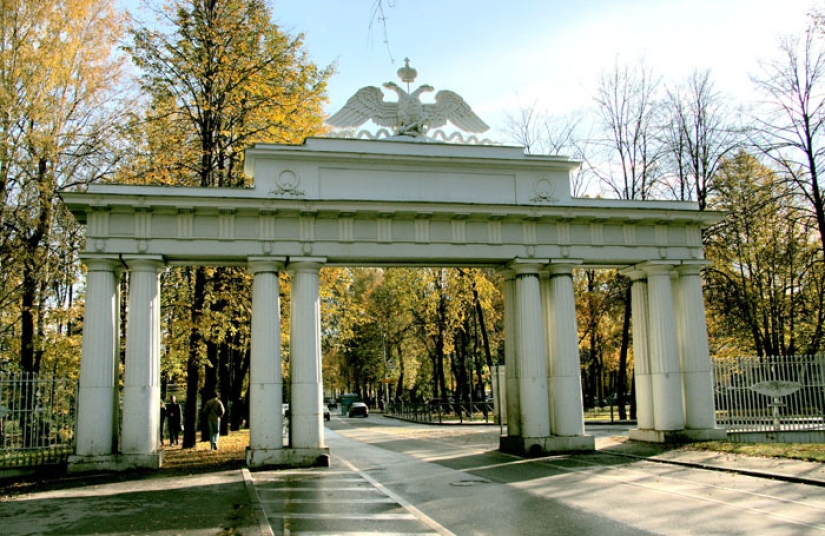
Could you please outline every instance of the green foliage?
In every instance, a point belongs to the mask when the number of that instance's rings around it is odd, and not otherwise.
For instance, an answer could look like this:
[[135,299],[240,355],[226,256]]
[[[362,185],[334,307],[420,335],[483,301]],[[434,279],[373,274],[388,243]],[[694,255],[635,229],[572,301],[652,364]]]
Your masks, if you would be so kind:
[[576,270],[574,274],[574,288],[577,299],[576,303],[582,377],[586,406],[604,399],[618,390],[617,382],[620,363],[620,344],[623,326],[627,280],[614,270]]
[[475,370],[489,385],[489,374],[477,312],[476,297],[480,306],[492,349],[491,354],[498,355],[503,336],[501,326],[501,297],[490,275],[479,269],[354,269],[335,269],[336,278],[328,279],[330,294],[323,302],[324,324],[325,385],[340,391],[354,391],[363,394],[377,392],[383,377],[392,380],[392,397],[418,400],[461,393],[468,396],[472,379],[468,373]]
[[59,203],[57,191],[93,182],[110,173],[118,153],[111,140],[116,113],[111,104],[120,73],[120,61],[112,52],[123,31],[123,21],[106,0],[23,0],[0,3],[0,196],[4,202],[0,218],[0,311],[0,350],[23,371],[38,371],[44,366],[63,373],[77,365],[78,311],[76,307],[77,281],[80,275],[76,265],[81,236],[78,225]]
[[[140,84],[150,103],[132,138],[137,148],[130,171],[157,183],[192,184],[202,186],[241,186],[247,182],[243,172],[243,150],[254,142],[295,143],[321,130],[325,83],[332,70],[321,70],[309,61],[300,36],[291,37],[271,22],[272,12],[262,0],[175,1],[164,6],[158,14],[158,24],[133,27],[130,31],[132,42],[125,48],[141,72]],[[169,151],[169,141],[174,141],[175,151]]]
[[717,355],[752,353],[760,355],[791,355],[797,353],[815,353],[821,350],[825,280],[817,229],[781,175],[762,164],[754,157],[741,151],[723,163],[716,181],[719,194],[713,198],[711,207],[725,212],[724,221],[709,232],[707,238],[707,256],[713,261],[706,274],[708,309],[713,347],[712,352]]

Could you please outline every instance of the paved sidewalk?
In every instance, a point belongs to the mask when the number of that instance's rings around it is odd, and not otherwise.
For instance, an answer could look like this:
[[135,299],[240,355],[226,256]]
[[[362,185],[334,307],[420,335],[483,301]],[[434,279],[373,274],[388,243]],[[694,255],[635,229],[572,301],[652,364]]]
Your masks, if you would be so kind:
[[708,451],[670,450],[662,446],[635,442],[617,443],[596,445],[603,452],[645,459],[652,461],[713,470],[726,471],[746,475],[825,487],[825,464],[795,460],[774,458],[763,458]]
[[248,488],[243,469],[201,474],[169,477],[130,475],[66,478],[55,481],[48,491],[40,491],[2,500],[0,507],[0,532],[6,536],[29,535],[84,535],[95,534],[118,535],[145,534],[174,535],[261,535],[261,525],[255,510],[254,491]]

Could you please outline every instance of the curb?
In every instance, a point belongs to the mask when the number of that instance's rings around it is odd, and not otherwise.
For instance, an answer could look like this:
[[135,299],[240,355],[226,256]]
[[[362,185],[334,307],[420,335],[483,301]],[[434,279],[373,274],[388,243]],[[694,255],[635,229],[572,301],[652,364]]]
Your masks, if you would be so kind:
[[701,463],[697,462],[689,462],[662,458],[655,456],[649,457],[625,453],[608,452],[600,451],[599,453],[608,455],[677,466],[721,472],[740,474],[746,476],[775,480],[791,483],[804,484],[820,487],[825,487],[825,481],[784,474],[764,472],[764,471]]
[[252,479],[251,473],[248,468],[241,468],[245,486],[250,498],[251,507],[254,511],[259,527],[259,534],[262,536],[274,536],[271,526],[266,515],[262,504],[258,495]]

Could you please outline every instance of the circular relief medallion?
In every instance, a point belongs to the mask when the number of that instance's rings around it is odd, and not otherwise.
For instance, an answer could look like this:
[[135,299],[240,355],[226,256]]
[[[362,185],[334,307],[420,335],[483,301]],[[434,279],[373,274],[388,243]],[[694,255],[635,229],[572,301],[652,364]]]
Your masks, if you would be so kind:
[[536,180],[534,184],[534,191],[535,195],[531,200],[535,202],[556,202],[554,195],[555,188],[553,184],[547,177],[543,177]]
[[297,173],[291,170],[284,170],[277,176],[276,182],[279,188],[285,191],[294,191],[297,187],[300,181]]

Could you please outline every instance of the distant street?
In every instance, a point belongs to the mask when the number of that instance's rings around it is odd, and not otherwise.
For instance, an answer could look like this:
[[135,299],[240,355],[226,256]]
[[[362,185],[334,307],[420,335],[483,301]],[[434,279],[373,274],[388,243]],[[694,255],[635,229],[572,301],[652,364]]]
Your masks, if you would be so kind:
[[330,470],[254,472],[255,485],[275,534],[352,534],[533,535],[744,534],[799,535],[825,532],[825,488],[651,462],[609,454],[610,436],[622,434],[622,426],[595,426],[591,429],[601,453],[524,459],[496,452],[498,427],[433,427],[406,423],[373,415],[366,419],[352,419],[334,415],[326,427],[326,440],[333,456]]

